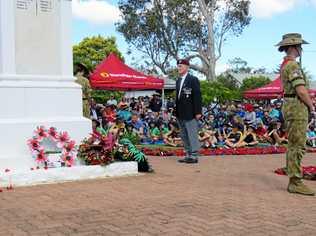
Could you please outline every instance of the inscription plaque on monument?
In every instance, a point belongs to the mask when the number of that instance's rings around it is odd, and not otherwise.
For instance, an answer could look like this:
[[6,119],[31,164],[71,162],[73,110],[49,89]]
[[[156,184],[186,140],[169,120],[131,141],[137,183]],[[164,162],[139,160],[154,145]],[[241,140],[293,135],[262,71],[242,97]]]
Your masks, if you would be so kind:
[[29,5],[34,2],[32,1],[34,0],[17,0],[17,8],[22,10],[26,10],[29,9]]
[[60,34],[59,30],[60,20],[60,0],[16,0],[16,8],[15,12],[16,16],[15,28],[16,40],[16,70],[17,74],[50,75],[59,75],[61,70],[60,59]]

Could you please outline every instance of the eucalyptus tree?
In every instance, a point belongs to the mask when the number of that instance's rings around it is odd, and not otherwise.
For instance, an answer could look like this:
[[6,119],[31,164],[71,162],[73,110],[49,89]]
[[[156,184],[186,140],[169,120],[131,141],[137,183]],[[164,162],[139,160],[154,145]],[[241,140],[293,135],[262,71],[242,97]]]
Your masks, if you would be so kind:
[[250,23],[251,18],[249,14],[250,0],[120,0],[118,5],[122,15],[122,21],[117,23],[117,30],[122,33],[128,43],[147,56],[148,60],[164,74],[172,67],[172,61],[185,57],[193,61],[191,68],[196,71],[205,75],[208,80],[215,80],[215,68],[216,62],[222,55],[223,44],[232,36],[239,36]]

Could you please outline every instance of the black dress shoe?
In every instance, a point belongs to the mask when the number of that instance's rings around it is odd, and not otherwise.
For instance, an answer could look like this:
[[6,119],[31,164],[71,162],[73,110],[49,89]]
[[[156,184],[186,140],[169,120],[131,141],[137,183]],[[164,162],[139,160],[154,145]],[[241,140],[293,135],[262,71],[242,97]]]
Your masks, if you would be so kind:
[[186,158],[180,159],[177,161],[180,163],[186,163],[187,160],[191,158],[188,157],[184,157]]
[[188,158],[185,162],[185,163],[190,164],[194,164],[198,163],[198,159],[196,158]]

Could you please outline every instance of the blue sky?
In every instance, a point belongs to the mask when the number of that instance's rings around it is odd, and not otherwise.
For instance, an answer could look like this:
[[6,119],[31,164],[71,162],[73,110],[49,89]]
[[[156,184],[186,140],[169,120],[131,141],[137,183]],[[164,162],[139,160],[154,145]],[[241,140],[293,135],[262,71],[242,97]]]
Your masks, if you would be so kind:
[[[279,53],[274,45],[280,41],[283,34],[291,32],[298,32],[302,34],[304,39],[310,43],[304,46],[303,59],[303,65],[313,76],[316,80],[316,25],[316,0],[251,0],[251,10],[252,20],[250,26],[246,28],[241,36],[237,38],[235,37],[229,39],[223,48],[223,55],[217,64],[217,73],[221,72],[227,68],[228,60],[236,57],[240,57],[248,62],[249,66],[256,68],[263,67],[273,71],[281,62],[283,54]],[[131,60],[131,56],[137,57],[137,52],[133,52],[129,57],[126,52],[128,47],[122,35],[116,32],[114,24],[119,18],[119,12],[116,6],[118,0],[73,0],[73,43],[76,44],[85,37],[99,34],[103,36],[115,36],[117,39],[117,44],[119,49],[127,60],[127,63]]]

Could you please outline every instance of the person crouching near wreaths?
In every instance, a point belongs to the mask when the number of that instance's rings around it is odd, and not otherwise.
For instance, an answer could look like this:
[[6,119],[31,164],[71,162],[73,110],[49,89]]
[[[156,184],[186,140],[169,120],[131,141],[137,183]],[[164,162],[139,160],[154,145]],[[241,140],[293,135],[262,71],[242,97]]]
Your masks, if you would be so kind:
[[115,151],[114,157],[116,160],[127,161],[136,161],[138,164],[138,171],[141,172],[147,172],[151,173],[155,171],[154,170],[150,164],[144,153],[137,149],[135,145],[131,143],[132,142],[128,139],[125,138],[119,139],[117,146],[118,147],[116,153]]
[[288,135],[288,146],[286,155],[287,173],[289,179],[289,183],[287,188],[288,192],[306,195],[315,195],[315,192],[313,191],[302,182],[302,171],[301,162],[305,153],[306,137],[306,132],[308,121],[308,113],[310,112],[311,116],[315,116],[315,109],[308,92],[308,81],[301,68],[301,63],[296,62],[296,58],[301,57],[302,51],[302,44],[307,44],[306,40],[303,40],[301,35],[297,33],[283,34],[282,41],[277,44],[278,51],[287,53],[281,65],[280,73],[284,91],[284,101],[282,110]]
[[132,125],[130,124],[126,124],[125,130],[124,134],[119,137],[121,137],[129,139],[134,145],[138,145],[140,142],[140,138],[136,132],[135,131]]

